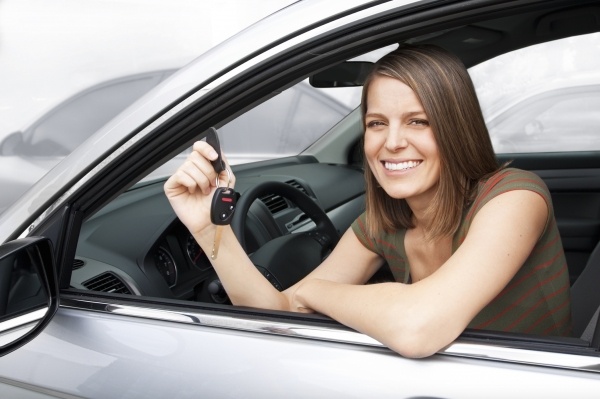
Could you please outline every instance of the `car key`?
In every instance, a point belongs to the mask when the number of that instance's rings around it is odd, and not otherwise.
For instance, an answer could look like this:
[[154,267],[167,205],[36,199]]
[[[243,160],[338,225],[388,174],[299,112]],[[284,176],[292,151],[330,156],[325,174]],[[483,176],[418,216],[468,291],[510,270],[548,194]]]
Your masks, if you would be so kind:
[[211,127],[206,138],[207,143],[211,145],[218,155],[217,159],[211,162],[218,176],[218,174],[225,170],[229,176],[229,180],[226,187],[219,187],[219,179],[217,175],[216,183],[217,188],[213,196],[211,204],[211,222],[216,225],[215,234],[211,256],[213,260],[217,258],[221,239],[223,226],[230,224],[239,195],[234,189],[229,187],[230,177],[231,172],[226,167],[225,163],[222,159],[220,145],[217,134],[216,129]]
[[238,193],[234,190],[228,187],[218,187],[215,192],[211,204],[211,222],[217,226],[230,225],[233,214],[235,210],[235,206],[237,201]]
[[226,165],[222,158],[220,144],[217,133],[216,129],[211,126],[206,137],[206,142],[215,150],[218,155],[217,159],[210,161],[213,167],[217,174],[219,174],[225,170],[226,170]]

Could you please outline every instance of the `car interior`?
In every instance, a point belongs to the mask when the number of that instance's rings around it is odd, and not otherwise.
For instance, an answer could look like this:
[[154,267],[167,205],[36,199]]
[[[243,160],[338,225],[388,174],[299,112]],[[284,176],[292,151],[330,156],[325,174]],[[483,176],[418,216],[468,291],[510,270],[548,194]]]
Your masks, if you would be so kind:
[[[241,194],[232,227],[256,266],[277,289],[282,290],[298,281],[316,267],[333,248],[337,239],[364,210],[365,191],[362,154],[362,124],[359,110],[355,103],[346,114],[312,134],[310,143],[303,143],[294,155],[267,155],[265,160],[237,163],[231,167],[237,179],[235,189]],[[207,256],[172,211],[163,191],[166,172],[163,177],[131,180],[96,201],[80,208],[81,225],[71,267],[61,272],[62,292],[77,296],[95,295],[174,306],[201,306],[218,311],[232,307]],[[600,31],[600,7],[590,2],[555,1],[552,6],[525,5],[485,16],[470,14],[447,23],[418,22],[405,29],[399,22],[395,31],[391,26],[381,38],[373,37],[333,55],[284,79],[274,80],[249,99],[239,101],[211,121],[221,137],[226,157],[234,159],[235,153],[228,153],[227,142],[239,144],[259,140],[270,141],[250,126],[237,138],[228,137],[228,130],[238,119],[293,87],[311,82],[313,89],[326,93],[335,86],[359,87],[370,63],[356,62],[364,54],[399,44],[435,44],[457,54],[468,69],[503,54],[543,43],[592,34]],[[510,161],[511,166],[533,171],[543,178],[550,190],[572,282],[573,338],[534,337],[493,331],[465,331],[463,339],[508,341],[524,347],[541,347],[552,351],[597,350],[600,345],[600,332],[593,317],[600,305],[600,291],[596,286],[600,277],[600,155],[596,151],[555,151],[549,152],[497,153],[499,163]],[[184,160],[178,155],[193,142],[204,138],[208,126],[189,123],[187,137],[164,142],[166,150],[147,159],[146,174],[162,165],[172,164],[172,171]],[[371,283],[391,280],[385,266],[372,278]],[[300,129],[296,134],[309,135]]]

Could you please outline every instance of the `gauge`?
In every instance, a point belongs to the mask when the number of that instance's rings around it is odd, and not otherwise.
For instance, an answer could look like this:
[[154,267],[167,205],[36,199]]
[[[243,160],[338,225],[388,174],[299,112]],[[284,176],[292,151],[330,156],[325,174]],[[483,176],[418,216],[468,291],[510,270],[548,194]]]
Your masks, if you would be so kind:
[[159,247],[156,251],[154,257],[156,267],[159,272],[165,280],[170,288],[174,286],[177,280],[177,268],[174,260],[172,256],[169,251],[162,247]]
[[200,268],[205,269],[210,266],[210,264],[204,252],[192,235],[189,235],[187,239],[186,246],[187,253],[190,260],[195,266]]

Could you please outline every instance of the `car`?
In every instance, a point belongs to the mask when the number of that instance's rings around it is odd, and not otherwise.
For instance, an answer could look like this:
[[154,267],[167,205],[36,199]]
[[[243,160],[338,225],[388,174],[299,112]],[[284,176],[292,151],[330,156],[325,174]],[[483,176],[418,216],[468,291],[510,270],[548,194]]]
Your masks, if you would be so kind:
[[[594,111],[600,108],[600,86],[595,79],[587,79],[582,82],[565,82],[558,85],[545,85],[537,90],[533,90],[495,111],[488,119],[487,123],[495,150],[499,153],[519,153],[563,151],[575,151],[600,150],[600,143],[596,139],[596,127],[600,126],[600,113]],[[563,116],[568,114],[578,123],[574,124]]]
[[3,188],[3,195],[0,201],[0,213],[15,201],[43,175],[96,131],[140,97],[173,73],[176,69],[166,69],[129,75],[98,83],[69,97],[50,109],[23,130],[10,133],[0,142],[0,183]]
[[[556,43],[596,63],[598,46],[589,45],[590,40],[600,43],[600,0],[485,0],[457,1],[435,0],[348,1],[340,2],[314,0],[294,3],[203,54],[170,77],[80,145],[0,217],[0,355],[0,392],[3,397],[408,397],[597,397],[600,393],[600,329],[597,324],[600,225],[600,152],[555,148],[543,151],[497,153],[498,160],[537,173],[549,187],[572,282],[573,337],[556,337],[467,329],[452,343],[427,359],[407,359],[371,338],[322,315],[273,311],[232,305],[208,259],[173,212],[162,189],[173,159],[216,128],[227,154],[228,141],[253,153],[233,167],[240,199],[231,223],[258,270],[279,290],[299,280],[321,261],[335,241],[326,239],[344,231],[364,209],[364,184],[361,142],[363,131],[358,102],[335,122],[320,125],[321,132],[299,130],[294,155],[286,147],[294,118],[305,114],[319,120],[319,109],[299,107],[285,117],[268,101],[307,81],[324,92],[354,89],[361,83],[367,63],[400,43],[437,44],[457,55],[470,70],[521,49],[536,49],[538,45]],[[262,107],[271,111],[266,122],[285,127],[266,134],[239,118]],[[498,79],[502,88],[528,70],[512,70],[503,63],[483,80]],[[227,133],[235,125],[246,127],[234,141]],[[576,62],[565,62],[564,76],[574,74]],[[278,151],[267,159],[258,161],[267,146]],[[577,120],[555,114],[551,123]],[[532,66],[522,53],[518,61]],[[501,95],[502,89],[491,89],[491,95]]]

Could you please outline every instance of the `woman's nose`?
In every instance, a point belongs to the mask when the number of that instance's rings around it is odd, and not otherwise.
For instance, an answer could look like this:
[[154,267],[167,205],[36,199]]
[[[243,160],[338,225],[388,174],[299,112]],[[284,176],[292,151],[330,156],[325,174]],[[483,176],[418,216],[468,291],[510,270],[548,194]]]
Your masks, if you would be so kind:
[[405,132],[399,127],[390,127],[386,140],[385,147],[390,151],[396,151],[400,149],[408,147],[408,141]]

